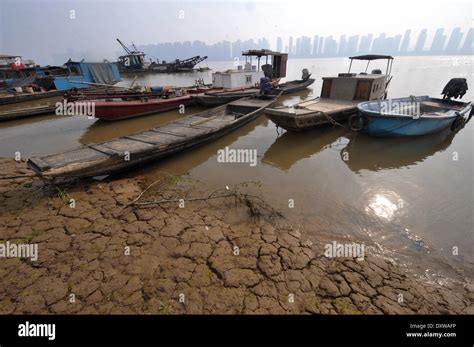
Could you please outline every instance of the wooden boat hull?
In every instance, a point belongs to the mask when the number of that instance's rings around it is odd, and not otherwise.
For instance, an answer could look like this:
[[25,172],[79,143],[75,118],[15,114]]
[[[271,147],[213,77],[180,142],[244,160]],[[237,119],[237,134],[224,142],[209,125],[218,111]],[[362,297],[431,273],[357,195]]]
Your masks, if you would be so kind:
[[60,96],[65,92],[58,90],[52,90],[54,91],[38,92],[29,94],[27,93],[10,94],[0,96],[0,105],[4,105],[22,102],[27,101],[36,100],[53,97]]
[[55,106],[36,106],[38,107],[33,107],[11,110],[0,112],[0,121],[6,121],[19,119],[24,118],[41,115],[54,113],[56,108]]
[[[255,88],[250,88],[250,89],[239,91],[233,91],[211,92],[206,93],[203,95],[194,96],[197,103],[203,106],[209,107],[213,107],[221,105],[238,99],[244,97],[253,96],[258,94],[259,90]],[[314,83],[315,79],[310,79],[306,80],[299,80],[287,82],[279,85],[279,89],[282,93],[282,95],[285,95],[304,90],[309,86]]]
[[344,121],[357,112],[357,101],[334,100],[332,99],[316,99],[301,103],[293,108],[287,107],[269,108],[265,110],[265,115],[278,126],[286,130],[295,132],[304,131],[327,125],[332,123],[332,121],[340,122]]
[[267,107],[275,103],[278,95],[264,98],[245,98],[232,103],[183,118],[143,132],[133,134],[101,143],[84,146],[58,154],[30,158],[26,164],[38,174],[46,178],[79,178],[106,175],[150,161],[160,159],[175,153],[195,147],[216,139],[256,119],[263,111]]
[[[127,101],[112,101],[90,100],[94,105],[95,113],[95,117],[102,120],[111,121],[119,120],[167,111],[177,109],[182,105],[189,105],[194,102],[189,94],[185,96],[166,99],[147,99]],[[85,101],[78,101],[79,104]]]
[[[373,102],[373,101],[361,103],[358,106],[359,113],[358,117],[363,125],[362,131],[367,133],[372,136],[381,137],[419,136],[438,132],[450,127],[455,131],[459,130],[454,122],[459,118],[461,123],[465,122],[465,118],[469,117],[472,107],[470,103],[466,103],[440,99],[431,98],[427,96],[415,97],[402,98]],[[382,112],[379,110],[388,109],[389,105],[397,105],[395,112]],[[399,110],[398,105],[412,105],[412,107],[405,106],[405,110]],[[414,113],[417,109],[419,113]]]
[[282,90],[282,94],[285,95],[293,93],[304,90],[305,89],[315,82],[315,79],[309,79],[307,80],[297,80],[284,83],[279,85],[280,89]]

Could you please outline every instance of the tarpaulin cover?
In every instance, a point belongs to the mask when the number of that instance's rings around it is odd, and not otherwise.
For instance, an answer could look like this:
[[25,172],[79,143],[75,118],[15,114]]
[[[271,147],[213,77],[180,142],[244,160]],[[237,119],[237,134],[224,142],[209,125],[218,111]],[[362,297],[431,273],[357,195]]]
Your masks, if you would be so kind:
[[112,65],[108,63],[87,63],[87,65],[89,69],[93,79],[95,83],[108,84],[112,84],[118,82],[115,78],[114,75],[112,68]]

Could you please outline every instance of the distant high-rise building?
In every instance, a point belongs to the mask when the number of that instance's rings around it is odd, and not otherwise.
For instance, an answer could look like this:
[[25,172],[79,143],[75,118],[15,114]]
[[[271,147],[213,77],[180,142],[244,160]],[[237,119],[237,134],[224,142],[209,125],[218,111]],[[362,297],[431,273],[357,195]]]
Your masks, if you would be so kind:
[[324,38],[325,37],[321,36],[319,41],[318,48],[318,56],[324,55],[323,54],[324,42]]
[[466,35],[465,40],[461,49],[461,52],[468,54],[473,54],[473,47],[474,35],[474,31],[471,27]]
[[311,38],[306,36],[302,36],[300,46],[300,56],[306,58],[310,57],[311,55]]
[[283,38],[279,37],[277,39],[277,51],[280,52],[282,51],[282,46],[283,44],[282,39]]
[[316,57],[318,54],[319,40],[319,36],[317,35],[316,34],[313,38],[312,53],[310,54],[314,57]]
[[371,52],[385,54],[387,50],[387,44],[386,37],[386,33],[381,33],[378,37],[373,40],[372,49],[371,47]]
[[358,52],[357,51],[359,39],[359,35],[353,35],[355,36],[350,36],[348,39],[346,50],[346,55],[353,55]]
[[463,35],[460,28],[456,27],[457,28],[454,28],[452,32],[446,47],[445,52],[449,54],[453,54],[458,53],[459,48],[461,40]]
[[370,53],[372,44],[372,40],[373,36],[372,34],[367,34],[369,35],[362,36],[360,42],[358,53],[363,54],[365,54]]
[[346,51],[347,45],[346,37],[345,35],[341,35],[339,39],[338,52],[338,56],[344,56],[346,55]]
[[400,46],[402,38],[402,36],[400,35],[395,35],[392,41],[392,46],[390,51],[392,55],[393,53],[394,55],[399,53]]
[[289,38],[288,53],[289,56],[293,55],[293,38],[291,35]]
[[433,39],[432,44],[430,50],[431,53],[441,53],[443,50],[446,37],[444,34],[444,28],[438,28]]
[[337,55],[338,47],[336,40],[334,40],[332,36],[329,36],[325,38],[324,43],[324,51],[323,55],[327,57],[333,57]]
[[403,54],[408,52],[408,49],[410,41],[411,30],[409,29],[410,30],[406,30],[400,47],[399,52]]
[[295,54],[295,56],[299,57],[301,53],[300,51],[301,47],[301,39],[299,36],[296,41]]
[[427,29],[423,29],[418,36],[418,38],[415,45],[414,52],[415,53],[421,53],[423,52],[427,36]]

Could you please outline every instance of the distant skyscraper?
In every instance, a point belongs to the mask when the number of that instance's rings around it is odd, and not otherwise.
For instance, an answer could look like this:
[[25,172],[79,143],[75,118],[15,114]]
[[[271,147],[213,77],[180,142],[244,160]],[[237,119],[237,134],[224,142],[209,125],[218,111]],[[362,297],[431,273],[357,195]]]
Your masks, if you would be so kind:
[[361,54],[365,54],[370,53],[372,44],[372,38],[373,38],[372,34],[367,34],[369,35],[362,36],[361,38],[358,52]]
[[400,48],[400,53],[407,53],[408,51],[408,46],[409,48],[411,30],[406,30],[404,35],[403,38]]
[[358,52],[357,51],[359,39],[359,35],[353,35],[355,36],[350,36],[348,39],[346,51],[346,55],[353,55]]
[[293,55],[293,38],[291,35],[289,38],[288,53],[288,55],[291,55],[289,56]]
[[283,44],[282,39],[283,38],[279,37],[277,39],[277,51],[280,52],[282,51],[282,46]]
[[430,50],[431,53],[441,53],[443,50],[446,37],[444,34],[444,28],[438,28],[433,39],[432,44]]
[[301,53],[300,51],[301,47],[301,39],[299,36],[296,41],[295,56],[299,57]]
[[454,28],[452,32],[446,47],[445,52],[449,54],[453,54],[458,53],[459,48],[461,40],[463,35],[460,28],[458,27]]
[[461,52],[468,54],[473,54],[473,47],[474,35],[474,31],[471,27],[466,35],[464,43],[461,49]]
[[319,36],[317,35],[315,35],[313,39],[312,54],[313,57],[316,57],[318,54],[319,40]]
[[381,33],[378,37],[373,40],[373,42],[371,50],[372,53],[376,53],[385,54],[387,50],[386,33]]
[[420,33],[416,42],[414,50],[415,53],[421,53],[423,52],[427,36],[427,29],[423,29]]
[[338,46],[336,41],[334,40],[332,36],[329,36],[325,38],[324,45],[324,51],[323,55],[329,57],[333,57],[337,55],[337,50]]
[[395,36],[394,37],[392,43],[391,51],[390,52],[395,55],[399,53],[400,44],[402,39],[402,37],[401,35],[397,35]]
[[340,56],[344,56],[346,55],[346,51],[347,45],[346,37],[345,35],[341,35],[339,40],[338,51],[338,55]]
[[301,40],[300,49],[300,56],[306,58],[310,57],[311,55],[311,38],[306,36],[302,36]]

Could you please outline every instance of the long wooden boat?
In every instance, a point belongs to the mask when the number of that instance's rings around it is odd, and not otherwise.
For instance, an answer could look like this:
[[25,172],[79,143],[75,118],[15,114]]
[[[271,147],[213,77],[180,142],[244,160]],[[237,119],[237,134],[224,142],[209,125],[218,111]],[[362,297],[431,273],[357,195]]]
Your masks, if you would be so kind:
[[67,101],[72,102],[79,100],[116,99],[129,100],[137,100],[145,98],[151,99],[171,95],[178,89],[186,94],[200,94],[212,91],[218,91],[223,89],[221,88],[216,88],[209,85],[204,85],[202,86],[176,87],[152,87],[152,91],[143,91],[116,87],[112,90],[79,90],[69,91],[64,94],[64,97]]
[[[121,100],[117,101],[111,100],[91,100],[87,101],[94,105],[94,116],[97,118],[108,121],[118,120],[135,117],[177,109],[182,105],[189,105],[194,103],[194,101],[189,94],[184,96],[165,98],[154,98],[150,99],[146,98],[142,98],[138,100]],[[85,101],[81,100],[75,103],[84,103]]]
[[412,96],[404,98],[400,98],[378,101],[363,102],[357,105],[359,113],[352,116],[349,120],[349,126],[354,130],[365,132],[372,136],[382,137],[403,136],[415,136],[424,135],[440,131],[446,128],[450,128],[454,133],[462,128],[465,124],[472,116],[471,112],[472,108],[471,102],[462,102],[445,99],[432,98],[428,96]]
[[[212,92],[208,92],[202,95],[198,95],[194,97],[197,103],[204,106],[211,107],[218,106],[238,99],[244,97],[255,95],[259,93],[259,88],[242,88],[244,89],[236,90],[228,91],[228,90]],[[278,85],[278,89],[282,91],[282,95],[284,95],[300,91],[305,89],[309,86],[314,83],[315,79],[308,79],[306,80],[297,80],[284,83]]]
[[45,178],[73,178],[90,177],[109,174],[151,161],[157,160],[181,151],[195,147],[216,139],[244,125],[257,118],[265,108],[273,104],[280,94],[255,97],[244,98],[225,105],[189,116],[160,126],[149,130],[100,143],[83,146],[62,153],[30,158],[27,162],[28,167]]
[[28,93],[24,92],[11,94],[12,93],[4,93],[0,94],[0,105],[5,105],[10,104],[27,101],[36,100],[53,97],[60,96],[63,94],[63,91],[57,90],[50,91],[40,92]]
[[0,112],[0,121],[6,121],[35,116],[47,114],[54,113],[56,107],[53,105],[48,105],[44,106],[39,106],[12,110],[4,111]]

